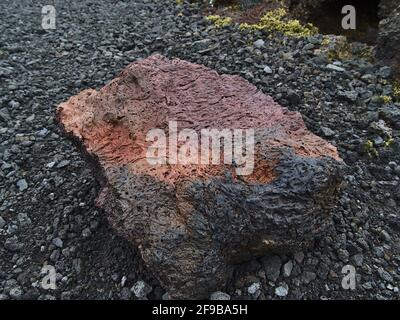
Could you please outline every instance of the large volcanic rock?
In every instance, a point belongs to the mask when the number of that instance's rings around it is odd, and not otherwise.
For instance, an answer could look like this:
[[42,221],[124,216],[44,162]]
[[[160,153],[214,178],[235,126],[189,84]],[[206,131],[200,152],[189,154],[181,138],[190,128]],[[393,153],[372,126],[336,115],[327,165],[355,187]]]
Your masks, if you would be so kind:
[[400,13],[400,5],[398,5],[396,9],[390,13],[388,17],[380,21],[378,38],[377,53],[377,57],[385,63],[392,66],[393,71],[395,77],[400,77]]
[[388,17],[395,9],[399,7],[399,5],[400,5],[398,0],[380,0],[379,3],[379,9],[378,14],[380,19],[384,19]]
[[[336,202],[341,181],[341,161],[335,148],[324,140],[307,131],[300,114],[282,107],[239,76],[222,75],[203,66],[176,59],[172,60],[157,55],[129,65],[113,80],[99,91],[86,90],[58,106],[58,119],[65,133],[75,138],[94,162],[102,188],[97,202],[105,211],[112,227],[139,249],[145,263],[165,287],[173,298],[204,298],[211,292],[224,286],[234,263],[273,251],[297,249],[322,233],[330,221],[330,212]],[[236,165],[179,165],[166,164],[150,165],[146,158],[146,151],[150,144],[145,138],[148,131],[154,128],[167,129],[169,121],[176,121],[179,129],[193,129],[199,132],[203,128],[255,129],[255,167],[250,175],[237,176]]]

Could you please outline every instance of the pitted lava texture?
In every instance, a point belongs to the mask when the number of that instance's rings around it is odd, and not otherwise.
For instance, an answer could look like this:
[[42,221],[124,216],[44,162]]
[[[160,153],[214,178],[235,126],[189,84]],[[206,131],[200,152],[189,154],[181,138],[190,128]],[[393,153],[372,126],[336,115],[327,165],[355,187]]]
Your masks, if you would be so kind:
[[[220,75],[215,71],[200,65],[177,59],[170,60],[158,54],[143,60],[130,64],[113,80],[99,91],[85,90],[58,106],[58,121],[67,135],[73,138],[94,161],[102,189],[97,202],[105,211],[112,227],[138,248],[145,262],[173,298],[206,298],[210,292],[223,288],[235,263],[272,251],[293,250],[307,244],[323,231],[330,222],[330,212],[336,203],[342,180],[342,162],[335,147],[308,131],[299,113],[287,111],[240,76]],[[169,121],[176,121],[178,130],[193,129],[200,135],[201,129],[254,129],[254,169],[249,176],[237,176],[235,164],[201,165],[166,164],[150,165],[145,154],[151,142],[145,140],[150,129],[160,128],[168,134]]]

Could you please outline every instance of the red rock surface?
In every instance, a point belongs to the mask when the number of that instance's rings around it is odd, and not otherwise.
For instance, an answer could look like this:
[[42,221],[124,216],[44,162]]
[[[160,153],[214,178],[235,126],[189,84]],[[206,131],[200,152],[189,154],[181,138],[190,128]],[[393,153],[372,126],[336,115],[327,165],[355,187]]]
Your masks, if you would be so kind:
[[[329,212],[335,203],[339,189],[341,161],[335,147],[307,130],[300,114],[282,107],[240,76],[222,75],[206,67],[177,59],[172,60],[156,55],[127,66],[117,77],[99,91],[86,90],[58,106],[58,119],[65,133],[76,138],[86,152],[95,159],[100,172],[103,188],[98,204],[104,208],[111,224],[119,233],[138,247],[144,260],[174,298],[206,297],[209,291],[217,289],[224,285],[233,263],[275,249],[285,249],[305,243],[321,232],[329,222]],[[227,178],[227,173],[233,173],[231,165],[150,165],[145,157],[149,143],[144,140],[148,131],[155,128],[167,129],[169,121],[176,121],[179,129],[193,129],[197,132],[204,128],[255,129],[255,170],[248,176]]]
[[188,175],[192,178],[208,174],[203,171],[210,171],[211,177],[217,173],[212,166],[198,168],[197,165],[186,169],[178,165],[177,172],[171,170],[168,174],[161,168],[154,169],[147,165],[145,155],[149,143],[145,141],[146,134],[150,129],[161,128],[167,131],[168,121],[177,121],[179,129],[193,129],[199,132],[201,128],[232,129],[238,128],[243,129],[251,128],[268,129],[273,128],[274,134],[269,135],[265,141],[266,146],[281,148],[285,146],[293,149],[297,155],[315,157],[328,156],[339,159],[336,149],[324,140],[314,135],[307,130],[300,114],[296,112],[291,112],[275,103],[271,97],[265,95],[255,87],[239,76],[219,75],[216,71],[181,60],[169,60],[156,55],[137,63],[131,64],[116,78],[98,92],[90,89],[82,92],[59,106],[60,120],[66,132],[70,133],[82,140],[87,151],[99,157],[103,166],[130,164],[135,164],[135,172],[148,174],[164,181],[171,179],[173,184],[178,176]]

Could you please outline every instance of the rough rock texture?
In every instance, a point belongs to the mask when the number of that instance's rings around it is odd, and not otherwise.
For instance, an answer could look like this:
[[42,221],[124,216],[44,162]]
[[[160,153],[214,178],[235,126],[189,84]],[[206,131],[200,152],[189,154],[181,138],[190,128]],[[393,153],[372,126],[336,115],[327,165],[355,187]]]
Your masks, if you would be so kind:
[[400,5],[398,0],[381,0],[379,3],[379,13],[378,11],[379,17],[380,19],[384,19],[386,18]]
[[333,2],[337,0],[285,0],[284,3],[295,16],[301,17],[304,19],[308,19],[312,11],[319,7],[323,7],[326,4]]
[[[88,155],[95,161],[103,188],[97,202],[105,211],[112,226],[123,236],[137,246],[144,260],[173,298],[204,298],[225,285],[230,273],[232,264],[271,251],[298,249],[320,234],[330,222],[330,212],[335,204],[341,183],[341,161],[335,148],[307,130],[299,113],[287,111],[239,76],[219,75],[216,71],[181,60],[169,60],[157,54],[126,67],[114,80],[100,90],[86,90],[58,106],[58,119],[65,132],[79,142]],[[170,120],[178,121],[178,129],[187,128],[198,131],[202,128],[255,128],[255,169],[250,176],[237,177],[231,166],[167,165],[151,166],[145,158],[147,143],[144,138],[149,129],[166,127]]]
[[400,76],[400,36],[399,32],[400,28],[400,5],[388,17],[380,22],[378,39],[377,52],[377,57],[383,61],[383,62],[392,66],[395,76]]

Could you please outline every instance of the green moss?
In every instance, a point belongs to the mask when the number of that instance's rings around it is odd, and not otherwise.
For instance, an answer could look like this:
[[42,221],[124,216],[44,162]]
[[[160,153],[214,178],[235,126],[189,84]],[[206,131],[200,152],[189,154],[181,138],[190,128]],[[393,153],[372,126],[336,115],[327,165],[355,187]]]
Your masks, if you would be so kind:
[[350,46],[345,37],[341,36],[334,36],[326,35],[323,39],[321,46],[321,51],[326,54],[327,58],[331,61],[339,60],[343,60],[347,59],[351,57],[351,53]]
[[370,62],[374,62],[375,58],[375,53],[374,55],[373,47],[367,46],[363,49],[362,49],[359,55],[359,57],[365,59],[365,60]]
[[392,138],[387,139],[384,143],[384,146],[387,147],[391,147],[395,142],[396,141]]
[[382,104],[391,104],[393,102],[391,97],[390,96],[386,96],[386,95],[384,96],[380,96],[379,98]]
[[345,60],[357,58],[358,59],[363,59],[367,61],[372,63],[374,60],[374,56],[373,47],[365,45],[360,49],[359,47],[355,47],[354,44],[348,42],[347,38],[344,36],[329,35],[325,35],[321,44],[320,53],[324,54],[330,61],[341,60]]
[[228,17],[224,17],[224,18],[218,15],[210,15],[206,17],[206,19],[214,23],[214,25],[218,28],[224,27],[228,25],[232,24],[232,18]]
[[379,155],[379,154],[377,150],[374,145],[373,141],[369,140],[364,144],[364,151],[369,155],[367,156],[374,157],[378,157]]
[[392,83],[393,93],[393,95],[398,98],[400,98],[400,81],[396,80]]
[[288,36],[295,37],[306,37],[318,33],[318,28],[317,28],[311,24],[302,25],[298,20],[285,19],[287,13],[285,9],[281,8],[268,12],[260,19],[259,23],[255,24],[242,23],[239,27],[242,30],[264,30],[272,33],[276,32],[280,32]]

